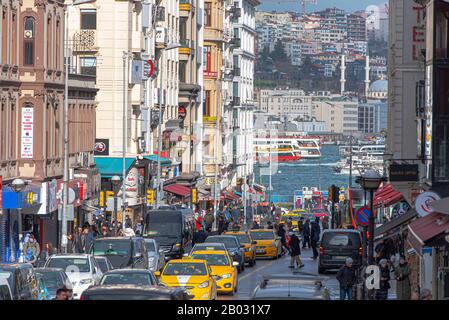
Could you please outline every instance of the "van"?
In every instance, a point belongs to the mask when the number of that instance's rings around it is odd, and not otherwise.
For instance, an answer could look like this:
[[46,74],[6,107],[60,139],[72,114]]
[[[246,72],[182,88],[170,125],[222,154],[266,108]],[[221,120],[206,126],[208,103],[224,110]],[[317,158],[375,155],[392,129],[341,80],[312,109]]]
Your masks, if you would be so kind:
[[13,300],[38,300],[38,290],[36,277],[33,266],[28,263],[18,263],[16,264],[0,264],[0,273],[3,278],[7,278],[9,285],[11,289]]
[[191,251],[193,235],[195,231],[195,221],[192,209],[178,206],[167,206],[154,210],[149,210],[145,218],[145,224],[143,233],[144,237],[155,239],[159,243],[160,249],[164,254],[166,260],[175,258],[177,259],[181,259],[183,254]]
[[363,253],[364,252],[363,247],[362,236],[360,232],[356,230],[338,229],[333,230],[325,230],[322,235],[319,250],[319,254],[318,273],[323,273],[329,269],[340,269],[345,263],[347,258],[349,257],[353,259],[353,265],[356,269],[362,265]]
[[93,256],[102,256],[107,257],[114,269],[133,268],[148,269],[149,266],[148,261],[148,256],[143,238],[139,237],[107,237],[105,238],[98,238],[93,241],[90,252]]

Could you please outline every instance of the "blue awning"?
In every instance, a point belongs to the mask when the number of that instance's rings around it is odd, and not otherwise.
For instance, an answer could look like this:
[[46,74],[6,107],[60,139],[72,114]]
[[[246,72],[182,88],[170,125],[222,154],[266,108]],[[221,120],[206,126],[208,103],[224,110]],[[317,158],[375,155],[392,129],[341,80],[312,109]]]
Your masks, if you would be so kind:
[[[94,161],[96,166],[101,174],[101,178],[110,178],[115,175],[122,176],[122,168],[123,158],[119,157],[94,157]],[[126,158],[125,161],[126,170],[128,170],[135,160],[134,156],[133,158]]]
[[[168,159],[163,157],[160,157],[161,165],[163,167],[171,166],[172,163],[171,160]],[[148,160],[153,162],[157,162],[157,155],[151,155],[149,156],[144,156],[144,158]]]

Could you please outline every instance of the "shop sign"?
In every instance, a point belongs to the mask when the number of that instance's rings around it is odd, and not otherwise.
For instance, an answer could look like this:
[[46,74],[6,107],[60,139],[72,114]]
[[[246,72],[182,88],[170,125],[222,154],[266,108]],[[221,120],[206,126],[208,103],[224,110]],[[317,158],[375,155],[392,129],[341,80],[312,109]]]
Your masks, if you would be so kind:
[[419,179],[419,168],[417,164],[391,164],[389,170],[390,168],[390,174],[389,178],[391,182],[417,182]]
[[425,192],[418,196],[415,203],[415,207],[418,214],[422,217],[426,216],[431,213],[435,211],[434,210],[431,206],[432,203],[441,199],[441,198],[437,193],[429,191],[430,192]]
[[21,158],[26,159],[33,159],[33,143],[34,121],[34,107],[22,107],[21,132]]
[[95,139],[94,154],[94,155],[103,156],[108,156],[109,154],[109,139]]

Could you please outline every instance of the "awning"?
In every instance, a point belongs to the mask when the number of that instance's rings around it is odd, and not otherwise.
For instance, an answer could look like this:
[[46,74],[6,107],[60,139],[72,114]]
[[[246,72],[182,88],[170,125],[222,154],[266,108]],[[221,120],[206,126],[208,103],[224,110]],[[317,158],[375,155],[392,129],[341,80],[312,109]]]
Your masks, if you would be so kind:
[[415,221],[408,226],[409,232],[407,240],[412,247],[418,252],[420,252],[425,243],[433,238],[446,231],[449,230],[449,215],[444,214],[440,213],[432,213]]
[[173,131],[179,129],[181,129],[181,126],[182,120],[178,119],[170,119],[172,120],[168,120],[165,124],[165,131]]
[[222,196],[223,196],[225,200],[235,201],[239,201],[240,199],[240,197],[233,193],[226,191],[225,190],[222,194]]
[[377,228],[376,228],[374,233],[375,237],[378,237],[395,229],[405,224],[416,217],[417,217],[417,213],[415,209],[411,209],[404,214],[384,224]]
[[398,191],[393,188],[391,184],[387,184],[379,189],[377,192],[375,192],[373,200],[373,204],[375,209],[382,207],[387,207],[395,204],[400,201],[404,199],[403,195]]
[[[99,171],[101,178],[110,178],[115,175],[122,176],[122,164],[123,158],[119,157],[94,157],[95,164]],[[128,170],[130,166],[135,162],[135,158],[125,158],[125,169]]]
[[[172,161],[164,157],[160,157],[161,166],[164,167],[171,166]],[[157,155],[151,155],[149,156],[142,156],[146,159],[152,162],[158,163],[157,162]]]
[[191,189],[185,186],[179,184],[175,184],[177,183],[166,186],[164,186],[164,191],[174,194],[179,196],[184,197],[190,196],[191,192]]

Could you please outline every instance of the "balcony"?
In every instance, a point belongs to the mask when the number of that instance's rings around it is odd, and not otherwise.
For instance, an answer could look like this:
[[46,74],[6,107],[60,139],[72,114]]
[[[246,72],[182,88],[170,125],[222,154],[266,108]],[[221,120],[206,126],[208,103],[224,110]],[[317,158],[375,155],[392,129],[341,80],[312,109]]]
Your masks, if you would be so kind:
[[234,19],[236,19],[240,18],[242,13],[242,9],[236,6],[232,7],[230,11],[233,16]]
[[230,44],[236,47],[240,47],[241,45],[241,38],[235,37],[230,40]]
[[181,45],[179,49],[179,54],[189,55],[192,54],[192,56],[195,52],[195,41],[188,39],[182,39],[184,40],[180,40],[180,45]]
[[206,124],[216,124],[217,118],[216,116],[203,116],[203,123]]
[[232,72],[234,76],[239,77],[237,76],[241,76],[241,68],[239,67],[234,67],[233,70],[233,72]]
[[179,10],[182,12],[187,12],[194,11],[194,7],[192,3],[191,4],[192,0],[180,0],[179,3]]
[[240,97],[234,96],[232,102],[234,106],[240,106],[241,101]]
[[97,38],[97,31],[95,30],[81,30],[77,32],[76,32],[73,37],[73,48],[74,52],[94,52],[98,51]]

